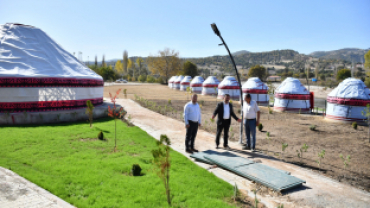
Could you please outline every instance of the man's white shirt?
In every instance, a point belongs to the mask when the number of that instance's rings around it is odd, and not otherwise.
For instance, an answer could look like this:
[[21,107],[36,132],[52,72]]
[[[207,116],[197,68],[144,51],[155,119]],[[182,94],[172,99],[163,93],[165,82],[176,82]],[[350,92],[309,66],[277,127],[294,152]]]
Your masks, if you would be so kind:
[[197,123],[201,124],[201,111],[199,106],[198,103],[194,104],[190,101],[184,107],[184,120],[186,125],[190,124],[189,123],[188,121],[199,122]]
[[223,101],[223,106],[224,110],[223,119],[230,119],[230,107],[229,103],[227,104],[226,105]]
[[246,101],[242,101],[244,102],[243,105],[243,118],[246,119],[255,119],[258,111],[260,111],[260,110],[257,104],[254,100],[251,100],[249,105]]

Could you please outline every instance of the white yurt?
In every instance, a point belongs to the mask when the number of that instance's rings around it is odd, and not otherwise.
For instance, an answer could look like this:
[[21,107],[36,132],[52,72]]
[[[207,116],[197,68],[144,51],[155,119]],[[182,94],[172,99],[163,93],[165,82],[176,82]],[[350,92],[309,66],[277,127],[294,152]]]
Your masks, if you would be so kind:
[[310,113],[310,98],[311,96],[307,89],[303,86],[299,80],[295,78],[288,77],[283,81],[279,87],[275,90],[274,111],[282,112],[283,111],[299,113]]
[[348,121],[353,122],[351,121],[363,122],[366,117],[362,115],[362,111],[365,109],[367,104],[370,104],[370,91],[362,81],[358,79],[352,78],[347,78],[338,85],[333,91],[329,93],[327,97],[326,118],[332,120],[348,122]]
[[218,94],[217,98],[219,99],[223,99],[225,94],[229,94],[231,99],[235,100],[239,100],[240,98],[240,86],[237,80],[232,76],[226,76],[223,80],[218,86]]
[[174,78],[173,85],[173,89],[181,90],[180,89],[180,84],[181,82],[184,78],[184,76],[180,75],[175,79]]
[[243,96],[243,100],[247,93],[249,93],[251,95],[251,99],[256,101],[258,104],[259,105],[267,106],[269,104],[269,100],[268,89],[267,85],[261,81],[258,77],[250,77],[242,86]]
[[9,23],[4,25],[0,25],[0,112],[32,112],[53,111],[68,110],[86,107],[86,101],[90,100],[94,106],[99,105],[103,103],[103,93],[104,83],[102,77],[92,71],[59,45],[44,32],[40,29],[33,26]]
[[173,78],[174,80],[175,76],[172,76],[168,81],[168,87],[171,88],[172,88]]
[[193,92],[197,94],[201,94],[202,92],[202,87],[204,80],[202,76],[197,76],[191,81],[190,86],[190,87],[192,91]]
[[202,89],[202,95],[216,95],[217,97],[218,91],[218,86],[220,82],[215,76],[210,76],[203,82]]
[[186,91],[187,87],[190,87],[190,83],[192,78],[191,76],[185,76],[181,82],[180,83],[180,90],[182,91]]

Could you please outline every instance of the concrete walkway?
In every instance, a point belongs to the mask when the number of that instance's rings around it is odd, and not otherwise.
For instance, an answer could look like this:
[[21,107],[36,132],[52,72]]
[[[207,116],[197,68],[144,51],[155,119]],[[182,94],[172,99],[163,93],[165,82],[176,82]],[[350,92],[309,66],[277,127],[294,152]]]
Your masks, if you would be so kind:
[[75,207],[59,198],[47,191],[43,189],[23,178],[11,171],[7,169],[0,167],[0,207],[3,208],[73,208]]
[[[233,152],[241,156],[261,162],[266,165],[290,172],[292,175],[302,179],[307,182],[303,187],[295,189],[281,195],[271,192],[259,194],[258,199],[268,207],[275,207],[281,203],[286,207],[296,207],[369,207],[370,201],[370,194],[366,192],[338,182],[334,180],[292,164],[282,162],[273,158],[260,153],[252,153],[248,151],[241,151],[241,146],[234,142],[229,142],[229,146],[231,147]],[[154,112],[142,107],[132,100],[126,99],[117,99],[118,103],[124,107],[132,118],[132,122],[139,127],[158,140],[161,134],[166,134],[171,140],[172,148],[192,160],[186,152],[184,143],[185,131],[184,123],[179,121]],[[233,185],[237,184],[239,189],[245,190],[250,196],[254,197],[253,193],[249,190],[255,189],[255,184],[244,178],[222,169],[213,167],[204,163],[194,162],[217,176]],[[195,144],[197,150],[204,151],[210,149],[215,150],[214,135],[199,129]]]

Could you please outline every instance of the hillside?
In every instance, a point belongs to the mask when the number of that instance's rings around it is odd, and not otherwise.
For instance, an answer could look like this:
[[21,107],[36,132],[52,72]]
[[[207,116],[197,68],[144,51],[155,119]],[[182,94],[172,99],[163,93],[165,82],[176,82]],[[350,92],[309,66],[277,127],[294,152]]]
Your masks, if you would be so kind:
[[336,50],[330,51],[318,51],[310,53],[309,55],[313,57],[327,60],[328,59],[332,59],[343,60],[351,62],[359,62],[363,63],[364,61],[364,54],[370,49],[363,49],[349,48],[345,48],[343,49]]

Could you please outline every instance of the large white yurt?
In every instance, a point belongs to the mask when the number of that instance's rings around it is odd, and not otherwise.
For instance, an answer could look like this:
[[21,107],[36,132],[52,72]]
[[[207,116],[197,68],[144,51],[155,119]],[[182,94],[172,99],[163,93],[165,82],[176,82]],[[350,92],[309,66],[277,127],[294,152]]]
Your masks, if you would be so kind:
[[192,91],[193,92],[197,94],[201,94],[202,92],[202,86],[204,81],[203,77],[199,76],[197,76],[191,81],[190,86],[190,87]]
[[180,75],[175,79],[174,78],[173,85],[173,89],[181,90],[180,89],[180,84],[181,82],[184,78],[184,76]]
[[36,27],[19,24],[9,24],[0,25],[0,112],[29,112],[52,111],[67,110],[86,107],[86,101],[89,100],[95,105],[103,104],[103,89],[104,83],[102,77],[98,75],[83,64],[59,45],[44,32]]
[[175,76],[172,76],[168,81],[168,87],[171,88],[172,88],[173,78],[174,80]]
[[251,95],[251,99],[256,101],[258,104],[259,105],[267,106],[269,104],[269,100],[268,89],[267,85],[261,81],[258,77],[250,77],[242,86],[243,96],[243,100],[247,93],[249,93]]
[[220,82],[215,76],[210,76],[203,82],[202,89],[202,95],[216,95],[217,97],[218,91],[218,86]]
[[310,98],[311,96],[307,89],[303,86],[299,80],[295,78],[288,77],[283,81],[279,87],[275,90],[274,111],[282,112],[283,111],[299,113],[310,113]]
[[362,115],[362,111],[365,109],[367,104],[370,104],[370,91],[362,81],[354,78],[347,78],[338,85],[333,91],[328,94],[327,99],[326,115],[326,119],[348,122],[348,121],[353,122],[351,121],[363,122],[366,117]]
[[229,94],[231,99],[235,100],[239,100],[240,98],[240,86],[237,80],[232,76],[226,76],[223,80],[218,86],[218,94],[217,98],[219,99],[223,99],[225,94]]
[[190,87],[190,83],[192,78],[191,76],[185,76],[181,82],[180,83],[180,90],[182,91],[186,91],[187,87]]

